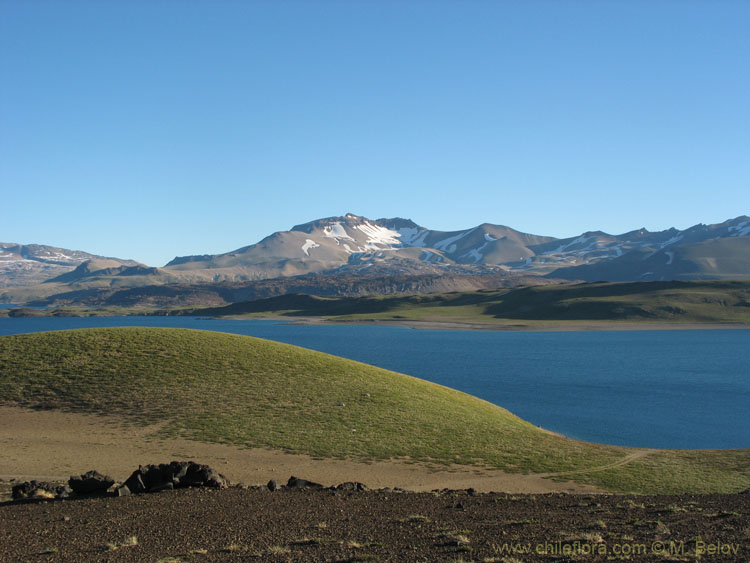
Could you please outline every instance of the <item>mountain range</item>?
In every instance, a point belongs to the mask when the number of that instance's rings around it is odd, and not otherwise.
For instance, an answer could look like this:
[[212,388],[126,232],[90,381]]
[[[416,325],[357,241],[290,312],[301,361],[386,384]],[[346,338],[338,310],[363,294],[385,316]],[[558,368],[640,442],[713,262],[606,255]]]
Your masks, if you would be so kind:
[[348,280],[352,295],[361,295],[361,284],[383,293],[474,289],[566,281],[629,281],[743,279],[750,278],[750,216],[741,216],[716,225],[696,225],[684,230],[670,229],[653,233],[641,228],[617,236],[594,230],[566,239],[524,233],[505,226],[486,223],[464,230],[448,232],[428,229],[408,219],[396,218],[373,220],[352,214],[299,224],[287,231],[273,233],[257,243],[222,254],[177,257],[164,266],[155,269],[133,261],[101,257],[82,252],[37,245],[0,244],[0,288],[6,288],[0,296],[0,301],[18,303],[86,292],[112,296],[112,291],[159,286],[202,288],[214,286],[232,289],[231,296],[217,297],[212,304],[233,299],[274,295],[304,287],[304,292],[315,293],[317,285],[335,293],[336,280]]
[[571,280],[643,281],[673,279],[706,279],[750,276],[750,217],[743,216],[714,225],[697,225],[683,231],[672,229],[656,232],[639,229],[616,236],[597,231],[566,239],[523,233],[506,226],[485,223],[470,229],[451,232],[429,230],[409,220],[401,218],[372,220],[349,214],[342,217],[332,217],[295,226],[289,231],[274,233],[258,243],[225,254],[178,257],[168,263],[164,269],[188,277],[236,280],[267,278],[336,270],[349,273],[371,271],[440,272],[501,271],[548,276]]
[[37,284],[60,276],[69,272],[82,264],[90,264],[86,268],[99,270],[107,268],[112,268],[138,266],[138,262],[94,255],[86,252],[36,244],[25,245],[13,243],[0,243],[0,288]]

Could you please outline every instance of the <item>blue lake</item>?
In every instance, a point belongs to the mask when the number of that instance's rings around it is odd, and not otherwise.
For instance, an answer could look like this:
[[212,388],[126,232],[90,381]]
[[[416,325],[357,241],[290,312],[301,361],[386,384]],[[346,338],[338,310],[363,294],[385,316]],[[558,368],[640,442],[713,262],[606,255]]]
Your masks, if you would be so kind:
[[188,317],[111,317],[107,318],[0,318],[0,335],[49,330],[110,326],[158,326],[193,328],[238,333],[280,341],[365,362],[439,383],[480,397],[504,407],[532,423],[574,438],[609,444],[662,448],[750,448],[750,330],[533,332],[414,330],[400,327],[342,325],[326,326],[292,325],[268,321],[213,320]]

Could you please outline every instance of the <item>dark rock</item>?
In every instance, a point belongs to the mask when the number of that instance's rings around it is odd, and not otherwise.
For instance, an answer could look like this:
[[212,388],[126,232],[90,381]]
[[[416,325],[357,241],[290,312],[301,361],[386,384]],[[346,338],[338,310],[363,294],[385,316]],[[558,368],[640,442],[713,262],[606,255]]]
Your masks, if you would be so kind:
[[182,478],[184,478],[187,473],[188,468],[196,462],[188,461],[173,461],[168,464],[162,464],[159,466],[165,481],[169,481],[173,483],[175,487],[179,486]]
[[291,476],[288,481],[286,486],[290,488],[323,488],[323,485],[295,477]]
[[180,485],[193,486],[204,486],[218,488],[224,488],[229,486],[229,481],[222,475],[214,470],[209,466],[190,462],[185,475],[180,481]]
[[171,483],[171,479],[168,472],[166,472],[166,477],[162,472],[161,467],[156,465],[139,466],[139,472],[146,491],[150,492],[163,486],[167,482]]
[[168,464],[139,466],[138,470],[134,471],[123,485],[132,493],[136,494],[148,492],[155,492],[187,487],[203,487],[224,488],[230,485],[229,481],[221,474],[217,472],[209,466],[196,463],[191,461],[187,462],[174,461]]
[[148,492],[143,482],[139,467],[139,470],[134,471],[129,478],[125,481],[124,486],[128,488],[131,493],[138,494]]
[[166,482],[168,483],[164,483],[160,486],[149,489],[149,492],[152,493],[160,492],[170,490],[174,490],[174,486],[172,482]]
[[345,482],[340,484],[335,487],[336,490],[345,491],[364,491],[368,490],[364,484],[360,482]]
[[72,491],[68,486],[62,485],[57,485],[52,483],[33,480],[12,486],[12,500],[35,499],[57,499],[68,498]]
[[76,476],[71,476],[68,482],[69,486],[75,493],[84,495],[89,494],[104,494],[114,483],[114,479],[108,476],[100,474],[98,471],[92,470],[82,475]]
[[269,491],[275,491],[279,489],[279,485],[274,479],[270,480],[266,486]]

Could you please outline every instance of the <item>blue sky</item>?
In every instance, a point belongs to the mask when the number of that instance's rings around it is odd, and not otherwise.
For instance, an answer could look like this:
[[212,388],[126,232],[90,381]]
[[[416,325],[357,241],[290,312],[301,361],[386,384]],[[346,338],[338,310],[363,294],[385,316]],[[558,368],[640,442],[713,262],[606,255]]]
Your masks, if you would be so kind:
[[489,221],[536,234],[565,237],[596,229],[617,233],[643,227],[653,230],[718,222],[750,211],[750,1],[509,2],[345,1],[270,2],[172,1],[74,1],[0,0],[0,241],[47,244],[162,265],[176,255],[226,252],[312,219],[351,212],[372,218],[402,216],[434,229],[458,230]]

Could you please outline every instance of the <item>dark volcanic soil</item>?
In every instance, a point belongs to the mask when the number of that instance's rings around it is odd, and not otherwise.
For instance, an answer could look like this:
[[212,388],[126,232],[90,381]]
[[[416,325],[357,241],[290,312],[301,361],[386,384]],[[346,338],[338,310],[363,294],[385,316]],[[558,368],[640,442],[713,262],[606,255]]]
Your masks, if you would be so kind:
[[255,558],[274,561],[547,561],[665,560],[744,561],[750,559],[750,494],[645,496],[548,494],[544,495],[470,494],[465,492],[427,493],[373,492],[284,489],[274,492],[233,487],[224,490],[193,489],[144,495],[0,505],[0,561],[150,561],[251,560]]

